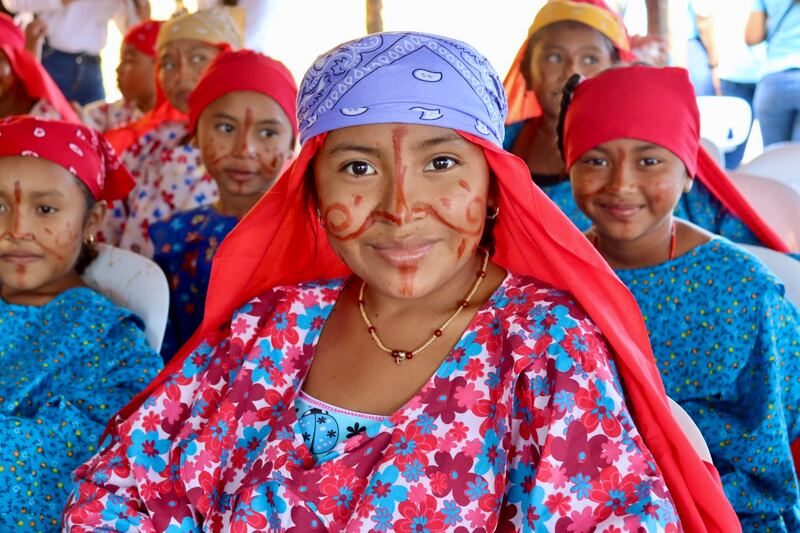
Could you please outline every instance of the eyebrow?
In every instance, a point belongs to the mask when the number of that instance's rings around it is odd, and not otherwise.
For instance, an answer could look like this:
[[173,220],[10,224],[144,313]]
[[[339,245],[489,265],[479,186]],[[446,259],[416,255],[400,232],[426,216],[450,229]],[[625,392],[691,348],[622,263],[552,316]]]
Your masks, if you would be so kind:
[[448,133],[419,142],[414,148],[417,149],[428,149],[436,147],[443,144],[456,143],[463,144],[469,142],[458,134],[454,132],[451,133]]
[[369,155],[379,156],[379,150],[372,147],[361,145],[345,142],[344,142],[335,146],[331,149],[330,154],[333,155],[340,152],[357,152]]
[[[238,118],[223,111],[214,112],[212,116],[218,118],[222,118],[237,122],[241,121]],[[263,119],[257,120],[254,122],[257,124],[267,124],[282,125],[282,121],[272,118],[267,118]]]

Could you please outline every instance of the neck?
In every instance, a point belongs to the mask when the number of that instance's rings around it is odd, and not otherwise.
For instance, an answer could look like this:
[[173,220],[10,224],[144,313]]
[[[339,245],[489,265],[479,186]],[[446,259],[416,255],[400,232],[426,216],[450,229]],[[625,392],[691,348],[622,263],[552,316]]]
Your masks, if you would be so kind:
[[87,286],[82,278],[74,270],[64,277],[50,282],[33,290],[24,289],[18,290],[5,285],[0,288],[0,296],[6,303],[15,305],[38,306],[42,306],[47,304],[57,296],[69,289]]
[[145,113],[149,111],[154,108],[155,104],[155,94],[151,94],[147,96],[136,100],[136,106],[141,112]]
[[27,115],[36,102],[36,100],[30,97],[27,93],[18,82],[13,88],[0,99],[0,117],[6,117],[14,115]]
[[673,229],[674,219],[670,216],[661,222],[649,232],[633,240],[619,240],[603,234],[597,233],[597,229],[593,227],[595,244],[598,250],[613,269],[632,269],[649,267],[664,263],[669,260],[673,246]]

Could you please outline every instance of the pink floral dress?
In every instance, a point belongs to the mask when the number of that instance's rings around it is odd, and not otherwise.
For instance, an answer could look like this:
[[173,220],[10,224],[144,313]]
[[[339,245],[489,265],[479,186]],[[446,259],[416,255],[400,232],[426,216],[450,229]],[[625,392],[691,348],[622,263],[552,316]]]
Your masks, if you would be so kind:
[[117,436],[109,446],[76,471],[76,485],[63,520],[67,531],[195,531],[380,532],[495,531],[580,532],[681,531],[680,525],[664,481],[629,414],[603,337],[571,297],[534,279],[510,274],[475,316],[459,341],[426,385],[408,403],[374,429],[344,440],[327,460],[317,464],[304,443],[293,406],[323,327],[343,285],[343,280],[277,288],[259,296],[237,311],[227,326],[208,338],[132,417],[117,424]]

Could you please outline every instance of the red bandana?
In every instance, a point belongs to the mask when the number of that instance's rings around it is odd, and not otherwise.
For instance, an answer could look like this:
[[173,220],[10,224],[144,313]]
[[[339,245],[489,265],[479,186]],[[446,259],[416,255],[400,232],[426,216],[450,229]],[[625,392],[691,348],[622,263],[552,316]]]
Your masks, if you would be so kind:
[[226,94],[237,91],[252,91],[261,93],[275,100],[282,109],[291,123],[293,132],[297,134],[296,104],[297,86],[291,73],[282,63],[259,53],[249,50],[223,52],[217,56],[207,68],[194,91],[189,95],[189,130],[194,133],[199,116],[204,109],[213,102]]
[[134,185],[134,181],[106,139],[96,130],[83,126],[61,121],[52,121],[29,116],[20,116],[0,120],[0,156],[19,156],[36,157],[48,160],[66,169],[80,180],[90,191],[95,199],[110,201],[126,197]]
[[580,83],[575,92],[567,112],[564,127],[564,152],[567,169],[571,168],[577,159],[593,147],[615,139],[626,138],[643,140],[666,148],[682,160],[690,176],[696,176],[726,208],[745,223],[764,245],[781,252],[788,252],[788,247],[756,212],[727,176],[700,146],[700,120],[695,95],[686,70],[672,67],[662,68],[633,66],[610,69]]
[[155,44],[158,33],[164,21],[149,20],[140,23],[130,28],[123,38],[123,42],[132,46],[141,52],[155,59],[156,53]]

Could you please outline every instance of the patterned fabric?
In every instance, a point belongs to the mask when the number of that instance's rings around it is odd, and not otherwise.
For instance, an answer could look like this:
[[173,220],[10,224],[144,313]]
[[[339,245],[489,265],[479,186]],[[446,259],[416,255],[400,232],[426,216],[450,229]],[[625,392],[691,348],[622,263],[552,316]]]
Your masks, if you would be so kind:
[[[695,179],[690,193],[683,194],[674,212],[675,216],[689,221],[713,233],[724,237],[738,243],[765,246],[746,224],[729,212],[711,193],[700,180]],[[581,231],[585,231],[591,227],[592,223],[577,206],[574,199],[570,182],[566,181],[562,183],[540,187]],[[523,122],[517,122],[506,127],[506,137],[504,141],[504,145],[508,151],[521,131]]]
[[124,153],[123,160],[136,181],[136,185],[129,195],[127,201],[114,203],[109,210],[100,237],[104,241],[149,257],[153,255],[153,246],[149,236],[149,225],[166,218],[176,211],[184,211],[215,202],[218,196],[217,184],[207,175],[198,150],[188,143],[188,130],[185,122],[165,122],[144,136]]
[[774,275],[754,256],[724,239],[715,239],[676,259],[651,268],[616,271],[638,300],[648,327],[654,351],[668,395],[684,407],[700,428],[708,444],[728,497],[742,521],[743,531],[800,532],[800,497],[789,444],[799,437],[798,410],[800,406],[800,313],[783,296],[783,287]]
[[60,114],[47,100],[42,99],[37,101],[31,109],[28,114],[35,117],[51,120],[64,120]]
[[344,441],[361,433],[375,434],[379,430],[379,426],[389,417],[356,412],[340,408],[317,399],[300,390],[296,396],[294,401],[297,423],[302,432],[303,440],[318,464],[328,459],[335,458],[338,454],[334,451]]
[[203,206],[192,210],[176,213],[166,220],[151,225],[148,230],[155,249],[154,259],[166,274],[170,287],[170,304],[169,319],[161,353],[165,360],[169,360],[194,332],[202,321],[207,290],[211,272],[211,262],[219,244],[238,222],[236,217],[219,215],[213,206]]
[[148,345],[139,319],[89,288],[76,288],[64,292],[42,307],[11,305],[0,301],[0,442],[0,531],[58,531],[60,515],[69,492],[71,471],[97,451],[96,443],[109,417],[147,384],[162,366],[160,358]]
[[[328,131],[349,126],[392,122],[445,127],[463,131],[485,139],[497,145],[502,145],[506,104],[503,88],[488,60],[470,46],[452,39],[419,33],[385,32],[345,43],[317,58],[304,76],[298,99],[298,122],[301,145],[312,137]],[[459,105],[446,107],[441,104],[443,93]],[[367,76],[370,83],[358,83]]]
[[292,531],[512,531],[679,531],[676,514],[660,473],[629,416],[603,336],[569,296],[530,278],[509,275],[476,315],[455,347],[421,391],[377,428],[346,440],[333,451],[337,455],[318,466],[304,443],[293,403],[307,372],[321,331],[343,285],[342,280],[276,288],[250,301],[235,314],[227,327],[210,336],[132,417],[121,423],[116,441],[76,472],[78,483],[65,513],[65,529],[76,532],[105,528],[111,531]]
[[112,102],[98,101],[87,105],[83,107],[81,117],[84,124],[103,132],[120,127],[124,126],[142,117],[143,113],[139,109],[134,103],[130,103],[122,99]]

